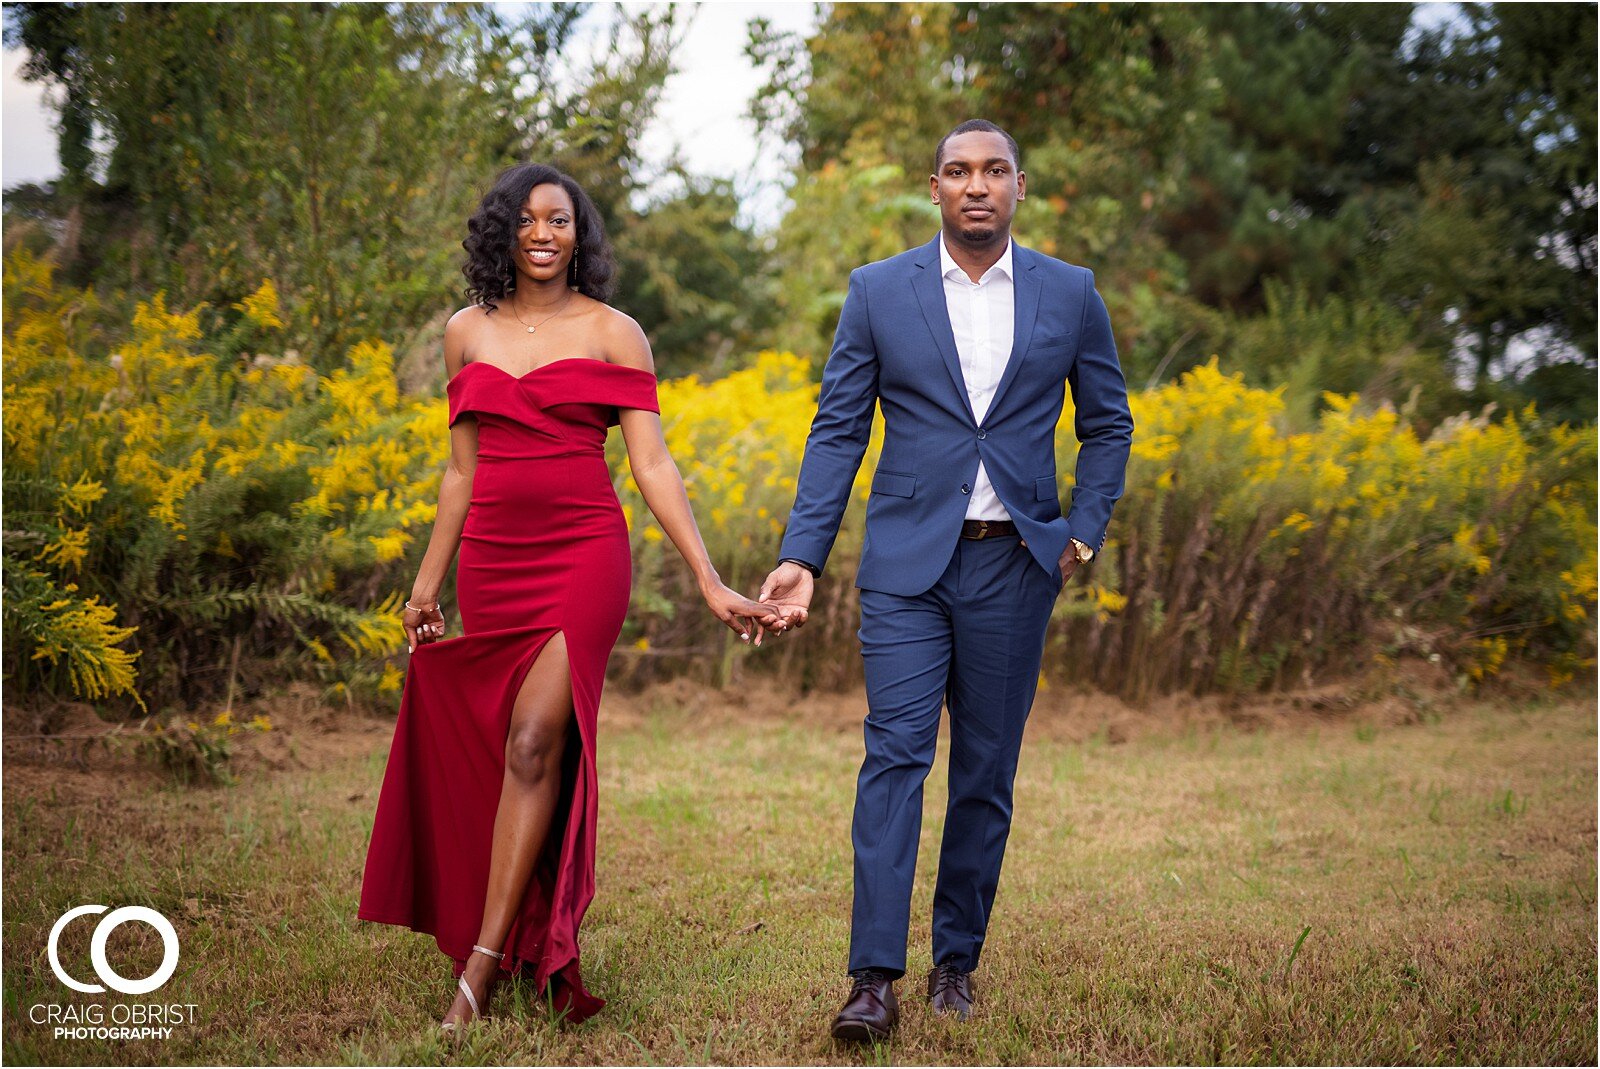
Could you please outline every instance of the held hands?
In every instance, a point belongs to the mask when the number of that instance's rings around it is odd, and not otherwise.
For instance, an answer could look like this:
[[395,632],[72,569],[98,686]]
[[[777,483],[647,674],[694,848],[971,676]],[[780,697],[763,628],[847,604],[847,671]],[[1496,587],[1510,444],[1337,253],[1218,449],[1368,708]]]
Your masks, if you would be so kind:
[[778,625],[772,628],[778,634],[803,626],[808,617],[810,604],[814,591],[814,577],[809,570],[792,562],[783,562],[769,574],[758,595],[761,602],[774,606],[780,617]]
[[738,634],[748,644],[754,636],[754,645],[759,646],[766,629],[782,630],[783,618],[776,606],[752,601],[729,588],[719,580],[713,580],[708,584],[703,584],[701,592],[713,614]]

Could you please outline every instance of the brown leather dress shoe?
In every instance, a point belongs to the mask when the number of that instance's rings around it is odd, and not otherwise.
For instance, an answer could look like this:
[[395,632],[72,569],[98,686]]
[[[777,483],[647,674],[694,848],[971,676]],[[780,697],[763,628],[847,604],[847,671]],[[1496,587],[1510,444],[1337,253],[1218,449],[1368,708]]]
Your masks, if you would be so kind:
[[941,1016],[953,1014],[962,1022],[968,1019],[973,1008],[974,992],[971,972],[960,972],[950,965],[941,964],[930,971],[928,978],[928,993],[933,1013]]
[[853,982],[849,997],[832,1024],[831,1033],[835,1039],[858,1042],[872,1042],[887,1039],[898,1023],[898,1007],[891,976],[874,969],[868,969],[851,974]]

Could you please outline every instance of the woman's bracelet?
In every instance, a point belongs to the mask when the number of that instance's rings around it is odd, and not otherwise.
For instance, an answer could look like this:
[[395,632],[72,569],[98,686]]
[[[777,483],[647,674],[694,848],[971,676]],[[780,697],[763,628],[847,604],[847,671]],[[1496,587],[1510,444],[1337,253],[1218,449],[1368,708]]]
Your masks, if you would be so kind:
[[439,603],[436,601],[433,606],[426,608],[420,608],[411,604],[408,599],[404,604],[404,608],[412,611],[425,612],[430,611],[439,607]]

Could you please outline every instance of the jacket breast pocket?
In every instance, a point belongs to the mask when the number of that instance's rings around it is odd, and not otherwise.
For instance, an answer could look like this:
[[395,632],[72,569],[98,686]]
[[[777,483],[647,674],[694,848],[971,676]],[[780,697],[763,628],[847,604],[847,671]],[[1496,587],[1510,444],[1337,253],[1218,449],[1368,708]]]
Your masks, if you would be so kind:
[[879,469],[875,472],[871,486],[871,493],[908,498],[913,496],[917,477],[913,474],[896,472]]
[[1070,346],[1073,340],[1073,335],[1070,331],[1063,334],[1042,338],[1037,338],[1031,341],[1028,351],[1036,353],[1054,349],[1064,349]]
[[1048,476],[1035,479],[1035,494],[1036,500],[1059,500],[1059,495],[1055,476]]

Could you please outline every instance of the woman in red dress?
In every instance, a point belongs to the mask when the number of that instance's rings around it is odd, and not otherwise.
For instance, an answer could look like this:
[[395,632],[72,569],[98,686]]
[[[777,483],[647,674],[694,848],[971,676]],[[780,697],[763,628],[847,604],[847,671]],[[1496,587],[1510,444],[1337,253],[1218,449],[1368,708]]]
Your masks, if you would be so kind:
[[[431,537],[403,619],[412,654],[369,845],[357,917],[430,933],[453,960],[458,992],[442,1025],[450,1032],[484,1012],[493,983],[504,973],[523,972],[573,1021],[590,1016],[604,1004],[581,983],[577,933],[594,892],[597,714],[607,660],[622,626],[631,587],[630,538],[603,453],[609,426],[621,425],[633,474],[646,503],[693,570],[709,608],[748,642],[786,626],[779,612],[726,588],[711,564],[662,433],[650,347],[637,322],[607,304],[614,267],[599,215],[576,181],[548,166],[524,163],[502,173],[469,222],[467,274],[474,303],[451,317],[444,338],[451,448]],[[464,635],[446,640],[438,593],[458,546],[457,591]]]

